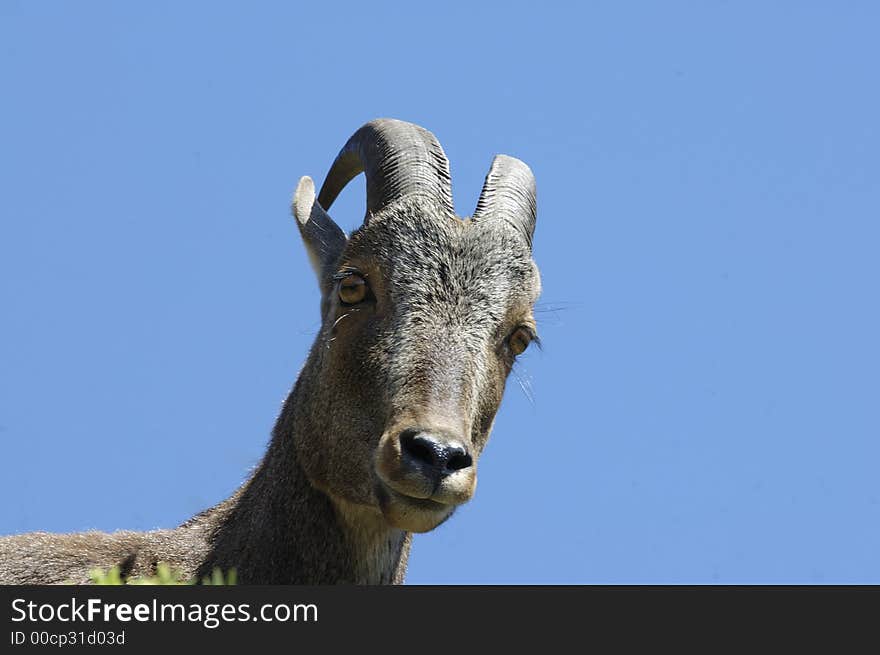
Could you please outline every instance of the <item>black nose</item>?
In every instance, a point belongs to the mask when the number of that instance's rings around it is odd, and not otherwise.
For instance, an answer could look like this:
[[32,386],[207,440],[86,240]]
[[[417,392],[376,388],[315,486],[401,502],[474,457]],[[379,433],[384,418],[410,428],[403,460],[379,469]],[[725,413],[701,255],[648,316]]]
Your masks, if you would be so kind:
[[399,438],[404,462],[413,465],[432,477],[440,478],[445,477],[457,471],[471,467],[473,463],[472,457],[465,446],[454,439],[439,434],[413,429],[409,429],[402,432]]

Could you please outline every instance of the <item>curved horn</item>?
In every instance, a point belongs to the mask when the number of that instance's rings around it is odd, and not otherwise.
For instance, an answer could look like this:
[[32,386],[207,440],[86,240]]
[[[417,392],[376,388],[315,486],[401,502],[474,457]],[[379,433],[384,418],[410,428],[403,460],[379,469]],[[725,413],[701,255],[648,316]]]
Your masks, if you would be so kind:
[[483,186],[474,215],[474,220],[484,219],[491,216],[497,216],[510,224],[522,234],[531,248],[536,219],[536,182],[531,169],[521,160],[505,155],[497,155],[493,161]]
[[327,210],[348,182],[361,172],[365,172],[367,193],[367,216],[404,197],[418,195],[428,198],[454,216],[448,160],[441,146],[432,133],[414,124],[392,119],[378,119],[367,123],[355,132],[342,149],[330,168],[318,197],[319,204]]

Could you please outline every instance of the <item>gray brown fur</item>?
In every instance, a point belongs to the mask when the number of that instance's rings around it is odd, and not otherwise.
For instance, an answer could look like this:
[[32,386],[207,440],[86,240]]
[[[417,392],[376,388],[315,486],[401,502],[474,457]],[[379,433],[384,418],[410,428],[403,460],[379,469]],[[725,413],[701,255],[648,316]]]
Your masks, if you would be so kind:
[[[507,337],[521,325],[533,326],[532,307],[540,291],[539,274],[530,254],[534,217],[534,179],[520,161],[500,156],[494,163],[473,220],[452,215],[448,170],[442,150],[431,133],[406,123],[384,119],[368,123],[352,137],[329,174],[322,208],[307,177],[300,182],[293,208],[322,290],[322,325],[303,368],[278,417],[267,452],[255,472],[233,496],[173,529],[139,532],[53,534],[40,532],[0,538],[0,584],[88,582],[90,569],[119,566],[124,577],[151,575],[162,561],[189,577],[208,575],[215,567],[237,570],[239,582],[255,584],[402,583],[413,532],[429,531],[450,517],[457,505],[470,499],[476,484],[476,460],[486,444],[514,358]],[[364,225],[347,238],[325,212],[342,186],[362,169],[366,171],[370,207]],[[423,467],[447,465],[420,452],[414,460],[403,441],[409,427],[409,434],[425,435],[432,448],[458,448],[469,457],[441,474]],[[338,298],[339,274],[355,269],[366,281],[373,299],[350,307]]]

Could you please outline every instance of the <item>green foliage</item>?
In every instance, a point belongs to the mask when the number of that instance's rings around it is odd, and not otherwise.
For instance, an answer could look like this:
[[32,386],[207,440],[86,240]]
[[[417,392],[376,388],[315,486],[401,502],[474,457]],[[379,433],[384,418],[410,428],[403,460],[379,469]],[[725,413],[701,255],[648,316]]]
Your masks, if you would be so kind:
[[106,571],[96,568],[90,572],[91,582],[96,585],[122,585],[126,584],[141,585],[192,585],[196,584],[220,586],[225,585],[234,585],[238,582],[235,568],[229,570],[225,575],[219,568],[215,568],[210,576],[205,576],[200,582],[194,579],[187,579],[164,562],[157,564],[156,575],[148,577],[136,577],[124,580],[120,575],[119,567],[115,566]]
[[215,567],[210,578],[206,576],[202,580],[201,585],[208,585],[220,586],[229,585],[237,585],[237,573],[235,567],[228,570],[225,576],[219,567]]

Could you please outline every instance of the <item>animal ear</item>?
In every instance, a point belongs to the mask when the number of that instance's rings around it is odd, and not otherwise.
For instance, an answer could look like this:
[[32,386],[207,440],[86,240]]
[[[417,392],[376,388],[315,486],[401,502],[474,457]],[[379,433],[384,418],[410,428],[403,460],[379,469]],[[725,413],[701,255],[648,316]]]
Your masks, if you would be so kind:
[[310,177],[304,176],[299,181],[292,203],[292,210],[295,217],[311,263],[322,286],[333,273],[332,269],[347,242],[347,237],[343,231],[316,200],[314,183]]

